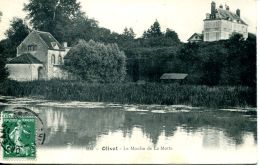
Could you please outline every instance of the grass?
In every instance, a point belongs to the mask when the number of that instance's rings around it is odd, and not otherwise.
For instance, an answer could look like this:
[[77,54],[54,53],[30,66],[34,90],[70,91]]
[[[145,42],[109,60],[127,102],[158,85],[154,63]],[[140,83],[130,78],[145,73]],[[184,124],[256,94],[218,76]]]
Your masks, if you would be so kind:
[[6,81],[0,84],[0,95],[14,96],[19,97],[39,97],[52,100],[69,101],[73,100],[82,101],[108,102],[123,103],[148,104],[164,104],[168,105],[173,104],[179,104],[217,108],[224,107],[256,107],[256,89],[248,87],[237,86],[237,87],[224,86],[210,87],[206,86],[190,85],[167,84],[159,83],[152,83],[140,84],[130,83],[108,84],[92,84],[80,81],[69,81],[52,80],[48,81],[38,81],[26,82]]

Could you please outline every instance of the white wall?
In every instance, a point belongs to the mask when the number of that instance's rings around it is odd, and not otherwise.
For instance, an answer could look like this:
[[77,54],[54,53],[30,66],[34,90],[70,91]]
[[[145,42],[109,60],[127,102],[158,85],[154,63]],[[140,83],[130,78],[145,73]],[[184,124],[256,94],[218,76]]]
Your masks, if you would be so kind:
[[[61,79],[67,79],[68,77],[68,73],[60,68],[64,63],[64,57],[67,53],[70,50],[68,49],[64,50],[66,51],[52,50],[48,50],[48,62],[47,66],[48,70],[48,79],[52,79],[56,78]],[[52,56],[53,54],[55,57],[55,63],[53,64],[51,60]],[[62,58],[62,63],[59,63],[58,58],[59,60],[59,56],[63,57]]]
[[248,36],[247,25],[242,24],[237,22],[234,22],[226,20],[205,20],[204,23],[204,41],[215,41],[229,39],[233,32],[239,33],[243,35],[243,36],[246,40]]
[[44,66],[41,64],[7,64],[6,67],[8,68],[9,74],[9,78],[13,80],[22,81],[28,81],[37,80],[38,78],[38,69],[40,66]]
[[[65,60],[63,60],[66,53],[65,51],[53,50],[48,50],[48,61],[47,65],[48,70],[47,74],[48,72],[48,79],[59,78],[61,77],[56,77],[57,73],[56,75],[55,73],[57,69],[58,68],[55,66],[62,65],[63,65],[64,61]],[[51,60],[51,59],[54,54],[55,58],[55,63],[53,64]],[[58,61],[60,55],[62,58],[62,64],[60,64]]]

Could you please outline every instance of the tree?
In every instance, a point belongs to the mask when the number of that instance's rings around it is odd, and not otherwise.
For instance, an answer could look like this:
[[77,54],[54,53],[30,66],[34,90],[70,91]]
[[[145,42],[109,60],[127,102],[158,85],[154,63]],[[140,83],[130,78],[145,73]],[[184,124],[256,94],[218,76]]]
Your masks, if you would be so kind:
[[77,75],[83,79],[89,82],[99,82],[104,83],[119,82],[124,80],[126,72],[125,62],[126,58],[123,52],[119,50],[117,44],[110,44],[106,45],[102,43],[95,42],[91,40],[87,42],[83,40],[80,40],[77,45],[71,48],[71,49],[68,53],[65,58],[65,64],[64,68],[69,71]]
[[8,71],[6,67],[6,57],[4,57],[1,53],[0,56],[0,82],[1,82],[7,79],[8,75],[9,75]]
[[24,21],[20,18],[17,18],[15,16],[11,22],[10,27],[5,33],[6,37],[10,40],[11,40],[12,44],[15,44],[13,45],[18,46],[30,32],[30,31],[29,27],[25,24],[24,25]]
[[164,34],[161,32],[161,28],[159,22],[156,20],[147,31],[144,32],[143,37],[144,38],[159,37],[160,37]]
[[70,25],[76,18],[81,17],[84,13],[79,9],[81,8],[80,3],[79,3],[75,0],[44,0],[46,1],[38,0],[29,0],[29,4],[25,4],[24,11],[28,12],[28,18],[30,19],[30,23],[32,24],[34,28],[38,30],[47,31],[54,35],[59,41],[63,41],[64,39],[62,37],[65,32],[63,31],[67,28],[63,28],[67,25]]
[[66,41],[70,45],[74,45],[79,39],[83,39],[87,41],[93,39],[96,41],[106,42],[110,43],[114,43],[117,38],[120,34],[111,33],[110,29],[102,28],[98,27],[98,22],[93,19],[89,19],[81,9],[80,3],[75,0],[48,0],[44,1],[40,0],[29,0],[29,3],[25,5],[24,10],[28,12],[27,16],[30,20],[31,25],[32,24],[34,29],[43,31],[47,31],[51,33],[57,40],[61,42]]
[[25,37],[29,34],[30,30],[27,25],[24,24],[22,19],[18,18],[13,18],[13,19],[11,22],[10,27],[5,33],[7,39],[1,41],[0,44],[0,54],[6,54],[4,55],[8,58],[17,56],[16,55],[16,49],[19,44],[23,41]]
[[225,61],[224,60],[225,68],[223,69],[222,78],[222,83],[224,84],[237,85],[244,85],[249,86],[256,87],[256,36],[250,33],[246,41],[241,34],[234,34],[229,40],[226,44],[226,46],[228,49],[228,55]]
[[164,37],[162,32],[161,31],[160,25],[158,21],[156,20],[151,26],[148,30],[143,33],[142,41],[142,45],[145,46],[150,46],[154,47],[157,46],[163,46],[164,44],[164,40],[163,42]]
[[98,27],[98,22],[92,19],[88,19],[86,16],[82,15],[72,20],[72,23],[66,25],[62,27],[59,27],[62,29],[63,27],[63,33],[61,34],[64,41],[68,42],[70,46],[76,43],[79,39],[83,39],[87,41],[88,41],[91,39],[99,40],[97,39],[99,35],[97,31]]
[[224,66],[223,70],[222,75],[221,74],[222,79],[221,83],[227,85],[225,84],[232,85],[241,85],[240,76],[241,70],[243,70],[244,65],[241,65],[241,57],[243,56],[244,52],[244,39],[242,35],[240,34],[235,34],[227,41],[225,46],[226,46],[228,50],[228,54],[226,59],[222,62],[224,62]]
[[154,47],[163,46],[172,46],[177,45],[181,43],[179,37],[178,39],[178,34],[174,31],[168,28],[167,28],[165,33],[161,31],[161,28],[159,22],[156,20],[151,26],[148,30],[143,33],[142,41],[142,45],[145,46],[150,46]]
[[174,31],[168,28],[166,29],[165,38],[165,45],[169,45],[169,46],[173,45],[180,44],[180,40],[177,33]]
[[216,44],[206,45],[202,47],[201,48],[198,53],[200,59],[200,63],[197,63],[202,67],[198,68],[202,71],[201,80],[201,84],[209,85],[210,86],[219,85],[219,84],[221,80],[221,74],[223,67],[223,61],[225,60],[227,53],[228,50],[225,47],[221,42],[219,42]]
[[249,33],[247,40],[245,41],[244,50],[245,50],[243,54],[242,53],[241,62],[242,66],[244,66],[242,71],[241,72],[240,76],[242,85],[253,86],[251,87],[256,87],[256,66],[256,55],[257,57],[256,46],[257,45],[256,36],[253,34]]
[[135,37],[136,36],[132,28],[129,28],[129,30],[126,26],[122,35],[123,39],[126,40],[133,40]]

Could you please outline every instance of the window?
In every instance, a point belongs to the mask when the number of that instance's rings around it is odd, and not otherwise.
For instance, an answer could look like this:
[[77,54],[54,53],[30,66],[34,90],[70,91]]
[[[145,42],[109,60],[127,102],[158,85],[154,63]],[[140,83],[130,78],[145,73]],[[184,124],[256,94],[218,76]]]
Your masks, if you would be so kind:
[[28,49],[27,47],[28,51],[36,51],[37,49],[37,45],[28,45]]
[[59,55],[58,60],[58,64],[62,65],[60,64],[62,64],[62,59],[61,55]]
[[54,53],[51,57],[51,64],[55,64],[55,56]]
[[220,38],[220,33],[218,32],[216,32],[216,40],[219,40]]
[[206,33],[205,37],[206,35],[206,41],[209,41],[209,33]]
[[28,45],[28,51],[31,51],[32,49],[32,45]]
[[33,45],[33,51],[36,51],[37,49],[37,45]]

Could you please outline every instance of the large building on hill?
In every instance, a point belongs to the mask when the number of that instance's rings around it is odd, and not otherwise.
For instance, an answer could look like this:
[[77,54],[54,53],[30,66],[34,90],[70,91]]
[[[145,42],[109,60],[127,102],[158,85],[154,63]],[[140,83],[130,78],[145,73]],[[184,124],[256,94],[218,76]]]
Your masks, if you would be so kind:
[[206,19],[204,20],[203,41],[212,41],[225,40],[230,38],[233,33],[237,33],[242,34],[245,39],[248,37],[248,26],[241,18],[241,13],[239,9],[236,10],[236,13],[231,12],[229,8],[229,6],[225,6],[225,10],[221,4],[217,10],[216,5],[217,4],[213,1],[211,4],[211,13],[207,13],[206,15]]
[[61,68],[64,62],[64,57],[70,49],[65,42],[62,46],[50,33],[41,31],[32,31],[21,43],[17,48],[17,53],[16,57],[11,60],[7,63],[7,67],[9,72],[9,78],[14,80],[21,81],[44,80],[48,80],[57,78],[58,79],[66,79],[69,77],[69,73],[68,73]]

